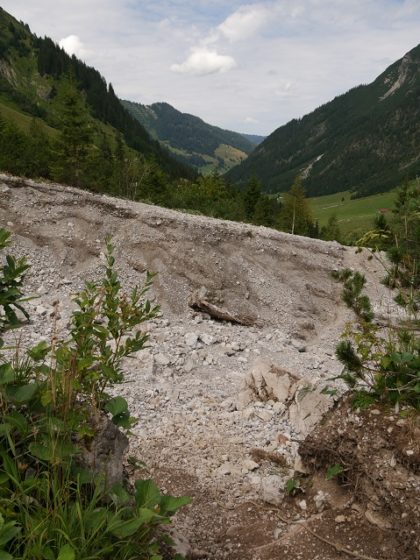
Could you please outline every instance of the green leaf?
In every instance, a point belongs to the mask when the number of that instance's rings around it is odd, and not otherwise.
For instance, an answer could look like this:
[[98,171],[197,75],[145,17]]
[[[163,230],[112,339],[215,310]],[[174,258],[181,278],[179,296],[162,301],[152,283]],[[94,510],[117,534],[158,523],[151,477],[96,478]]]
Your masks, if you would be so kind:
[[139,516],[129,520],[119,520],[114,522],[109,525],[108,529],[111,533],[114,536],[121,539],[131,536],[137,532],[141,526],[145,524],[145,521]]
[[29,450],[32,455],[40,460],[49,462],[56,461],[61,461],[72,456],[77,452],[78,448],[70,442],[65,440],[61,440],[57,441],[50,441],[39,443],[31,443],[29,446]]
[[129,413],[128,408],[128,404],[126,400],[121,396],[117,396],[109,401],[104,407],[106,411],[112,414],[112,420],[115,425],[128,429],[132,424],[132,420]]
[[0,486],[8,482],[9,480],[9,476],[5,473],[0,473]]
[[336,464],[332,466],[327,470],[326,477],[327,480],[331,480],[338,475],[344,471],[344,470],[343,466],[339,464]]
[[38,383],[31,383],[16,387],[8,387],[7,396],[14,402],[22,404],[30,401],[36,394],[39,387]]
[[0,560],[13,560],[14,557],[10,554],[7,552],[3,550],[0,550]]
[[297,490],[298,486],[298,482],[293,478],[287,480],[286,486],[286,490],[287,494],[292,495],[294,494],[295,490]]
[[5,416],[5,421],[13,426],[17,430],[22,434],[26,434],[28,431],[28,422],[24,415],[16,411],[12,411],[11,413]]
[[123,488],[122,484],[117,484],[113,486],[111,490],[110,495],[113,501],[118,505],[125,505],[129,502],[130,498],[130,494]]
[[136,488],[135,497],[136,503],[138,507],[143,507],[152,508],[160,504],[161,496],[160,490],[158,486],[151,480],[139,480],[135,482],[135,490]]
[[0,385],[5,385],[11,383],[15,381],[15,372],[10,363],[5,363],[7,364],[2,364],[0,367]]
[[46,546],[42,549],[43,559],[44,560],[56,560],[56,557],[54,553],[50,547]]
[[2,547],[15,537],[21,532],[21,528],[20,527],[16,527],[16,523],[17,522],[14,521],[7,523],[0,529],[0,547]]
[[128,404],[126,400],[122,397],[118,396],[113,398],[105,405],[105,410],[114,416],[115,416],[119,415],[128,411]]
[[0,426],[0,436],[4,435],[8,435],[12,429],[12,428],[11,424],[7,423],[1,423]]
[[129,412],[127,410],[127,412],[116,415],[112,417],[112,422],[117,426],[127,429],[131,427],[135,421],[135,418],[130,416]]
[[59,554],[57,558],[57,560],[76,560],[76,556],[74,551],[72,547],[70,545],[66,544],[60,549]]
[[182,507],[191,503],[192,502],[191,498],[185,496],[183,497],[175,497],[166,495],[161,498],[160,505],[160,513],[163,515],[173,515],[176,511]]
[[96,508],[96,509],[85,514],[85,525],[87,530],[91,532],[96,532],[104,529],[108,519],[108,513],[106,508]]
[[44,461],[51,461],[54,457],[54,453],[51,445],[46,445],[39,443],[30,443],[29,446],[29,450],[31,454],[35,457]]
[[51,404],[52,400],[53,402],[53,397],[52,392],[51,390],[47,390],[43,392],[41,396],[41,404],[45,407],[46,407]]
[[50,347],[46,341],[42,341],[28,351],[27,353],[30,358],[36,362],[44,360],[48,354],[50,350]]
[[327,395],[329,396],[333,396],[337,395],[337,390],[335,389],[331,389],[328,387],[324,387],[321,392],[321,394]]

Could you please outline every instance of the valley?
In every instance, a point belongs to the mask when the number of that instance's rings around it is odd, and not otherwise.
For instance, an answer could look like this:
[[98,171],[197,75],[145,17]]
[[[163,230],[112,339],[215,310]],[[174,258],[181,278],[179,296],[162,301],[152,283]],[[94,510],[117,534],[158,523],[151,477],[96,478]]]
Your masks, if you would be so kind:
[[244,135],[211,126],[195,116],[183,113],[166,103],[157,103],[147,106],[125,100],[121,103],[146,129],[152,137],[159,141],[176,157],[205,175],[216,173],[222,174],[242,162],[254,148],[259,138],[248,138]]
[[[37,33],[0,7],[0,560],[404,560],[420,559],[420,265],[420,44],[406,52],[374,42],[386,18],[378,17],[363,56],[362,77],[371,63],[370,80],[313,109],[315,99],[331,99],[342,74],[354,68],[340,51],[353,42],[342,30],[354,20],[359,25],[363,3],[341,20],[345,5],[320,7],[306,20],[313,2],[289,12],[288,3],[268,2],[233,6],[205,1],[180,5],[158,2],[102,3],[92,20],[85,19],[90,3],[69,14],[66,3],[53,4],[60,14],[55,40]],[[395,42],[400,19],[420,11],[412,2],[402,2],[388,32]],[[323,21],[326,30],[320,51],[307,32]],[[37,14],[48,14],[42,0],[37,7],[23,6],[42,31]],[[339,35],[335,50],[324,46]],[[289,48],[292,37],[299,37],[298,48]],[[175,107],[205,115],[206,120]]]

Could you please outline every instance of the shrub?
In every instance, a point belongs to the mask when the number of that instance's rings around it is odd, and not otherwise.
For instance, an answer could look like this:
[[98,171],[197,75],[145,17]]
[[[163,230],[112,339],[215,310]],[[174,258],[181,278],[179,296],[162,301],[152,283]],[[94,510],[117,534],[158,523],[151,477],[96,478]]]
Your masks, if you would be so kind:
[[[167,523],[180,506],[189,503],[189,499],[163,495],[151,480],[136,481],[134,489],[121,483],[109,489],[104,478],[84,469],[80,461],[80,443],[94,437],[91,418],[109,413],[115,425],[128,429],[133,423],[126,401],[121,397],[111,398],[107,392],[110,386],[123,380],[122,360],[131,353],[143,349],[148,336],[137,329],[139,325],[156,315],[159,309],[144,297],[153,280],[149,274],[144,285],[125,295],[114,269],[113,245],[107,239],[105,278],[98,284],[89,283],[75,299],[78,307],[72,317],[70,335],[67,340],[52,340],[50,345],[42,342],[24,352],[17,348],[12,359],[8,357],[3,338],[7,330],[18,327],[29,317],[24,308],[23,280],[28,267],[26,260],[7,255],[0,275],[0,559],[39,560],[160,559],[160,537],[155,528]],[[10,234],[0,228],[0,251],[9,244]]]
[[380,249],[386,248],[388,259],[384,264],[387,274],[384,285],[398,289],[398,294],[394,299],[405,311],[406,318],[396,323],[389,319],[386,325],[376,322],[369,298],[363,292],[366,280],[362,274],[347,269],[335,274],[335,278],[344,284],[343,300],[355,312],[356,322],[347,327],[336,350],[337,357],[345,366],[340,377],[346,382],[355,393],[355,404],[367,406],[378,400],[399,407],[400,403],[420,410],[420,345],[418,313],[420,297],[420,280],[418,264],[418,258],[420,254],[420,190],[418,186],[411,188],[404,186],[399,193],[394,212],[394,221],[385,228],[382,222],[378,224],[380,228],[364,236],[363,242],[380,243]]

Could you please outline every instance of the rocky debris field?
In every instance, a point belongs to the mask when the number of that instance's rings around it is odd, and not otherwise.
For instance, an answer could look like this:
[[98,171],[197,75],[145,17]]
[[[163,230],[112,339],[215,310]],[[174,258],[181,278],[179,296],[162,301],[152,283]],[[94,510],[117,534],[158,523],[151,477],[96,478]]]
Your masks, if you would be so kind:
[[[139,418],[129,452],[146,464],[140,476],[152,476],[169,492],[194,496],[193,504],[178,515],[176,531],[180,549],[196,558],[267,560],[279,558],[333,560],[350,556],[339,547],[358,551],[356,558],[392,559],[399,545],[392,532],[372,524],[362,511],[351,509],[352,495],[320,476],[306,496],[286,497],[283,488],[286,481],[307,471],[298,454],[299,446],[336,401],[325,390],[332,387],[343,393],[344,387],[330,380],[341,371],[333,350],[351,314],[340,300],[340,287],[330,277],[331,272],[348,266],[366,273],[367,290],[379,315],[396,312],[386,289],[377,282],[384,273],[377,259],[338,244],[290,235],[264,228],[192,215],[95,194],[54,184],[40,183],[0,175],[0,226],[13,231],[13,253],[27,256],[32,266],[27,278],[27,292],[38,296],[30,302],[31,324],[22,332],[21,347],[51,336],[54,328],[64,336],[74,304],[71,297],[88,281],[98,281],[102,275],[104,238],[111,233],[116,248],[117,270],[126,289],[143,282],[146,270],[157,272],[151,296],[161,305],[162,315],[147,325],[151,345],[126,362],[126,382],[115,390],[129,401],[132,414]],[[222,321],[189,305],[202,293],[210,307],[235,318],[235,322]],[[58,305],[59,319],[54,327],[50,316]],[[329,541],[343,543],[336,548]]]

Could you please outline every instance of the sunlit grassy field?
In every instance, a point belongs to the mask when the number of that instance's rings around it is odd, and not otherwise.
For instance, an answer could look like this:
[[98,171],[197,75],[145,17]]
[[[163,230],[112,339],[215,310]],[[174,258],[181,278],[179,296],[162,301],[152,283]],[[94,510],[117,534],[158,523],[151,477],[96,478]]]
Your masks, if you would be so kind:
[[318,221],[320,226],[326,225],[329,218],[334,215],[337,217],[340,228],[343,234],[356,233],[362,233],[372,227],[374,218],[381,209],[391,210],[396,196],[395,191],[373,195],[368,197],[350,200],[350,192],[346,191],[330,195],[312,198],[310,200],[311,205],[315,217]]

